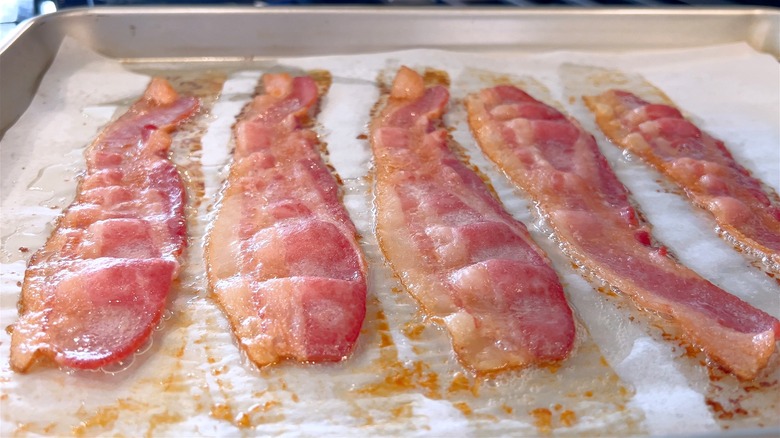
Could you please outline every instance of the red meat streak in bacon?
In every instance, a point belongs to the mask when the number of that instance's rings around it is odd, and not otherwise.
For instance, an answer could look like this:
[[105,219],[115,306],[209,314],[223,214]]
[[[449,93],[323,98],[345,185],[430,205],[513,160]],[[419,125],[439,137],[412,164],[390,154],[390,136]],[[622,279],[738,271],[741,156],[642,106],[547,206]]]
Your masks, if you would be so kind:
[[32,258],[26,271],[20,302],[20,317],[12,332],[11,365],[16,371],[25,371],[40,359],[49,359],[62,366],[84,369],[94,369],[120,361],[134,352],[144,343],[161,317],[170,288],[179,268],[177,258],[186,245],[185,191],[178,172],[167,156],[171,141],[169,133],[182,121],[192,115],[200,105],[193,97],[180,97],[164,79],[154,78],[140,99],[126,113],[106,127],[85,153],[87,169],[74,201],[64,213],[46,244]]
[[574,321],[558,278],[547,258],[531,239],[525,227],[506,213],[478,176],[460,161],[448,145],[448,135],[440,120],[449,99],[448,90],[442,86],[425,87],[424,79],[412,70],[402,66],[395,78],[388,101],[371,125],[371,141],[376,165],[376,231],[381,248],[407,289],[420,303],[428,315],[443,323],[450,334],[454,349],[464,365],[478,372],[490,372],[532,364],[556,362],[566,358],[572,348],[575,335]]
[[710,212],[722,230],[747,247],[770,258],[776,266],[780,265],[780,202],[776,193],[765,192],[760,181],[752,176],[749,171],[735,161],[723,143],[702,131],[683,117],[679,110],[669,105],[652,104],[628,92],[617,90],[611,90],[594,97],[584,97],[586,104],[594,114],[599,127],[616,145],[637,155],[683,189],[692,203]]
[[558,111],[534,99],[518,88],[511,86],[498,86],[470,95],[466,100],[470,125],[482,149],[508,176],[516,185],[530,194],[538,203],[558,237],[574,260],[634,299],[639,307],[663,314],[680,327],[691,343],[700,347],[714,361],[741,378],[752,379],[767,363],[774,349],[780,322],[709,282],[667,256],[665,248],[652,245],[649,230],[638,221],[627,192],[601,154],[593,137]]
[[308,362],[339,361],[354,349],[366,311],[366,266],[356,238],[356,230],[341,202],[337,182],[324,163],[318,151],[318,139],[313,131],[302,127],[318,101],[317,86],[311,77],[291,77],[285,74],[269,74],[262,77],[265,93],[254,98],[235,126],[235,148],[234,159],[216,218],[208,235],[206,251],[208,276],[211,290],[226,315],[241,346],[253,362],[261,366],[287,358]]

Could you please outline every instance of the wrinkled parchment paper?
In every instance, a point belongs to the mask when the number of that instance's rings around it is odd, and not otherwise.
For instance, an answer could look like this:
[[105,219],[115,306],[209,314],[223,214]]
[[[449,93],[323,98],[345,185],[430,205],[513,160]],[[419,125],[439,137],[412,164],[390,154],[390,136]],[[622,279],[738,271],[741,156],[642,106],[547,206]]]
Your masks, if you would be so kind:
[[[716,236],[711,218],[693,208],[657,174],[604,140],[578,97],[593,87],[571,71],[601,67],[641,76],[664,91],[700,127],[726,142],[736,159],[775,190],[780,192],[780,68],[775,60],[742,44],[682,50],[607,54],[575,52],[485,55],[424,50],[352,56],[267,60],[241,65],[121,65],[67,39],[25,114],[3,138],[0,315],[3,327],[13,324],[26,261],[47,239],[60,212],[72,201],[83,162],[83,151],[99,130],[143,91],[151,69],[194,72],[224,68],[227,75],[218,99],[200,122],[204,129],[199,149],[176,160],[203,189],[191,191],[190,247],[182,260],[182,276],[173,293],[163,322],[143,350],[126,363],[95,372],[40,368],[28,374],[15,374],[8,365],[10,334],[0,332],[0,435],[231,436],[265,434],[352,436],[379,435],[472,436],[518,434],[695,434],[730,429],[780,428],[779,355],[755,382],[740,382],[719,370],[704,366],[705,357],[685,347],[658,317],[644,315],[607,287],[585,281],[560,253],[532,206],[482,155],[469,133],[461,99],[468,93],[504,80],[524,85],[532,95],[565,110],[595,134],[606,157],[654,227],[653,232],[684,263],[714,283],[776,317],[780,317],[780,286],[753,261]],[[572,356],[558,367],[521,370],[494,376],[473,376],[454,357],[446,332],[425,318],[385,264],[372,233],[371,156],[366,136],[370,110],[379,96],[377,77],[391,78],[398,65],[443,70],[450,75],[452,99],[445,121],[475,167],[485,174],[508,210],[525,225],[553,260],[578,320],[577,346]],[[229,163],[231,125],[265,71],[330,70],[334,81],[323,102],[316,128],[329,150],[329,160],[343,181],[344,202],[359,230],[370,267],[369,302],[366,320],[355,353],[342,363],[322,365],[281,364],[258,370],[240,353],[222,314],[209,298],[202,259],[203,238]]]

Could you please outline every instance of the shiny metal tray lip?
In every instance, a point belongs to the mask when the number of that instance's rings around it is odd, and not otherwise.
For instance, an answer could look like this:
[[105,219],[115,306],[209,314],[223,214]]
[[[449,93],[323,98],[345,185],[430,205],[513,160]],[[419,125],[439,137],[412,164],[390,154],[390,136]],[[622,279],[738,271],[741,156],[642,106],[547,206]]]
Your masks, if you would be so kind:
[[[430,6],[338,6],[320,5],[293,7],[281,6],[258,7],[246,6],[224,6],[220,5],[200,6],[159,5],[155,6],[138,6],[84,7],[72,8],[30,18],[20,23],[4,41],[0,41],[0,56],[25,32],[52,21],[66,21],[74,17],[90,16],[94,18],[117,17],[132,19],[141,19],[153,16],[267,16],[285,16],[293,19],[314,14],[321,16],[381,17],[388,21],[404,17],[448,19],[463,17],[503,19],[507,18],[518,19],[544,17],[548,18],[586,20],[609,16],[634,17],[659,17],[663,18],[682,17],[700,18],[717,16],[726,17],[768,17],[776,19],[780,18],[780,7],[768,7],[741,5],[728,6],[662,7],[620,7],[598,6],[587,7],[571,6],[537,6],[521,8],[510,8],[499,6],[440,7]],[[676,36],[684,38],[690,35],[684,29],[679,29]]]
[[[576,24],[605,37],[587,41],[586,46],[596,50],[612,47],[624,46],[630,49],[632,35],[624,35],[627,42],[607,41],[611,23],[604,24],[603,19],[613,18],[640,20],[655,20],[649,26],[659,27],[659,20],[688,19],[740,19],[742,28],[736,30],[749,34],[761,26],[768,37],[761,41],[747,41],[757,49],[780,57],[780,45],[773,36],[780,36],[780,8],[745,6],[720,7],[716,6],[651,8],[645,7],[626,7],[618,8],[605,6],[585,7],[538,6],[525,8],[509,8],[497,6],[445,7],[417,6],[348,6],[256,7],[248,6],[187,6],[164,5],[160,6],[122,6],[67,9],[53,13],[30,18],[21,23],[0,44],[0,63],[8,50],[19,44],[23,36],[41,31],[42,27],[56,27],[62,37],[69,35],[82,40],[85,35],[74,35],[71,21],[90,18],[95,25],[100,19],[126,25],[152,19],[169,18],[199,19],[203,17],[232,20],[271,18],[293,22],[305,18],[317,18],[322,27],[327,27],[334,18],[351,20],[353,25],[367,18],[378,19],[388,27],[409,20],[440,20],[444,22],[460,19],[525,22],[540,19],[549,20],[546,30],[556,30],[561,23]],[[657,28],[656,31],[672,31],[676,41],[668,46],[690,43],[696,30],[684,28]],[[549,41],[549,45],[570,48],[572,43],[566,32],[560,32],[557,38]],[[395,44],[381,36],[363,35],[364,39],[377,46]],[[193,56],[222,56],[200,53],[207,48],[196,44],[187,46]],[[462,29],[452,29],[445,32],[436,28],[433,33],[455,36]],[[131,38],[123,42],[117,49],[133,47],[138,43]],[[494,39],[485,42],[473,43],[472,47],[488,47],[497,43]],[[215,34],[214,28],[198,28],[209,37]],[[343,33],[351,34],[354,29],[342,28]],[[719,40],[718,35],[708,35],[713,42]],[[342,53],[354,53],[347,46]],[[285,29],[290,33],[296,29]],[[288,56],[299,56],[295,52]],[[176,54],[171,58],[181,58]],[[137,56],[126,56],[131,59]]]
[[203,6],[121,6],[115,7],[74,8],[32,18],[20,24],[0,45],[0,138],[27,108],[43,75],[52,61],[62,40],[68,35],[107,57],[127,62],[162,61],[211,61],[378,52],[422,47],[474,52],[495,51],[531,51],[570,50],[611,51],[692,47],[743,41],[760,51],[780,57],[780,8],[758,7],[680,7],[676,8],[546,7],[519,8],[489,7],[306,6],[300,7]]

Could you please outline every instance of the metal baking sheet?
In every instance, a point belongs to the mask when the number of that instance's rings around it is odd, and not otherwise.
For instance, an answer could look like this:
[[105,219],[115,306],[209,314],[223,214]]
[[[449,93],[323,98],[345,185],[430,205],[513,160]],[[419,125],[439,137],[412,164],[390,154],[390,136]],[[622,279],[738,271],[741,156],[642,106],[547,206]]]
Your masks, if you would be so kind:
[[198,8],[152,7],[113,7],[109,8],[75,9],[36,17],[21,24],[0,49],[0,134],[4,133],[31,101],[37,85],[64,37],[69,36],[108,57],[127,60],[190,60],[331,55],[388,51],[422,47],[462,51],[474,51],[623,50],[684,48],[745,41],[758,50],[780,57],[780,11],[766,8],[590,9],[424,8],[335,8],[331,7],[291,8],[206,7]]
[[[714,384],[697,364],[680,374],[661,370],[644,378],[642,388],[617,378],[618,367],[641,369],[641,354],[612,370],[613,357],[595,347],[592,338],[610,336],[610,321],[582,338],[576,354],[559,370],[529,370],[494,379],[475,378],[462,370],[449,353],[447,336],[422,318],[411,299],[388,285],[394,281],[380,262],[372,264],[374,296],[357,353],[346,363],[315,368],[287,365],[257,371],[240,357],[219,313],[204,295],[197,250],[192,250],[183,287],[172,308],[173,314],[149,348],[130,368],[111,375],[48,371],[43,378],[34,374],[2,382],[14,403],[0,395],[5,406],[25,406],[23,388],[30,388],[38,378],[53,385],[52,405],[69,407],[70,411],[56,413],[61,425],[29,412],[3,412],[4,428],[8,420],[17,421],[13,433],[133,434],[247,435],[257,433],[324,434],[504,435],[509,434],[608,434],[649,433],[635,407],[624,403],[636,394],[657,398],[687,379],[708,385],[734,383],[716,371]],[[766,10],[541,10],[527,11],[487,10],[297,9],[291,10],[231,8],[197,9],[134,8],[65,12],[24,26],[0,53],[2,113],[25,110],[60,43],[68,39],[121,63],[129,70],[144,72],[163,64],[184,71],[236,65],[255,66],[231,78],[252,89],[265,59],[369,53],[420,47],[450,50],[405,52],[401,58],[416,65],[445,66],[460,53],[511,55],[573,50],[583,53],[651,51],[745,42],[761,52],[777,54],[771,45],[778,28],[778,12]],[[336,149],[335,135],[354,146],[364,124],[343,120],[344,111],[367,112],[374,100],[373,75],[356,83],[368,92],[357,107],[342,70],[333,70],[340,80],[323,112],[328,143]],[[345,153],[359,156],[359,173],[344,174],[345,200],[365,237],[370,260],[382,260],[370,235],[365,145],[337,152],[332,159],[343,159]],[[487,172],[505,205],[535,229],[529,209],[495,171]],[[72,187],[56,179],[68,166],[46,167],[30,190],[46,185]],[[671,363],[662,358],[679,346],[646,340],[633,346],[659,355],[661,368]],[[718,431],[691,427],[694,415],[690,411],[680,418],[670,418],[662,431]],[[2,149],[3,188],[19,156],[20,149]],[[578,310],[605,305],[585,283],[592,295],[576,297]],[[773,435],[778,428],[758,429],[750,421],[737,427],[742,435]],[[324,60],[284,61],[287,67],[304,69],[322,67]],[[213,165],[204,204],[218,188],[220,175]],[[226,93],[222,103],[237,106],[246,95]],[[471,149],[472,164],[484,170],[491,167]],[[462,122],[452,133],[460,142],[469,142]],[[65,156],[48,160],[81,162],[78,149]],[[737,415],[713,404],[715,416]],[[460,76],[454,76],[453,90],[465,90]],[[6,54],[25,49],[28,56],[13,59]],[[632,333],[643,333],[644,327],[624,327]],[[451,120],[463,119],[453,105]],[[17,101],[4,100],[12,92],[19,92]],[[502,62],[477,64],[489,70]],[[11,74],[27,62],[27,72]],[[49,216],[59,211],[46,202]],[[579,280],[568,276],[568,290]],[[217,118],[229,126],[230,116]],[[194,233],[200,237],[205,219]],[[225,148],[228,142],[209,140]],[[359,63],[372,56],[360,55]],[[66,195],[57,205],[67,204]]]

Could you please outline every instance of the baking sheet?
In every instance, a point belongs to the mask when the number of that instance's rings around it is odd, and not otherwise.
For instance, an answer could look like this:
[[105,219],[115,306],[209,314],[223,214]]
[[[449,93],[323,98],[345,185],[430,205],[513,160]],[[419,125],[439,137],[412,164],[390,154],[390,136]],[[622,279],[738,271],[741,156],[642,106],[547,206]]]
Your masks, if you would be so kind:
[[[604,66],[641,74],[662,89],[702,127],[727,142],[737,159],[776,190],[780,190],[780,70],[776,61],[742,43],[676,51],[638,51],[620,54],[575,52],[488,55],[421,50],[366,55],[269,60],[224,66],[190,64],[187,73],[223,69],[228,76],[208,118],[198,152],[176,158],[203,186],[202,196],[195,192],[188,250],[180,283],[173,294],[168,315],[148,346],[130,363],[99,372],[40,370],[24,376],[10,371],[7,361],[10,336],[0,333],[0,435],[32,433],[54,435],[240,435],[267,433],[334,435],[490,435],[556,433],[648,434],[705,433],[728,429],[777,431],[779,356],[754,383],[745,383],[699,364],[703,357],[687,351],[659,321],[639,314],[621,297],[596,292],[558,253],[530,204],[482,156],[468,132],[461,100],[466,93],[505,79],[526,83],[538,97],[557,101],[594,133],[591,117],[567,97],[578,87],[566,79],[565,64]],[[372,234],[370,166],[370,150],[364,137],[369,112],[378,97],[377,76],[389,77],[400,64],[443,70],[451,75],[453,100],[446,121],[472,161],[488,178],[509,211],[528,226],[535,239],[552,257],[579,320],[577,350],[560,368],[531,369],[488,378],[471,376],[455,361],[446,333],[424,318],[385,265]],[[329,150],[329,160],[344,181],[344,201],[359,230],[370,266],[369,309],[356,352],[344,363],[318,366],[287,364],[256,370],[239,352],[222,315],[207,295],[202,257],[202,238],[229,160],[231,124],[265,70],[328,69],[335,81],[322,105],[318,129]],[[132,65],[132,71],[67,39],[29,109],[0,142],[0,149],[11,151],[15,166],[3,165],[0,313],[3,326],[13,323],[25,262],[52,230],[52,221],[73,197],[84,148],[102,125],[141,93],[149,77],[142,73],[159,68],[176,74],[181,65]],[[639,162],[626,158],[597,134],[606,156],[653,223],[655,235],[687,264],[712,281],[776,317],[780,316],[780,285],[714,235],[710,219],[691,208]]]
[[65,35],[108,57],[133,61],[166,60],[203,63],[204,59],[222,60],[373,53],[423,47],[466,52],[540,53],[553,50],[620,51],[684,48],[745,42],[758,51],[780,57],[780,13],[777,9],[752,7],[590,8],[531,7],[527,8],[457,7],[350,6],[280,7],[267,8],[231,6],[134,6],[102,8],[74,8],[39,16],[21,23],[7,40],[0,42],[0,115],[0,137],[26,109]]

